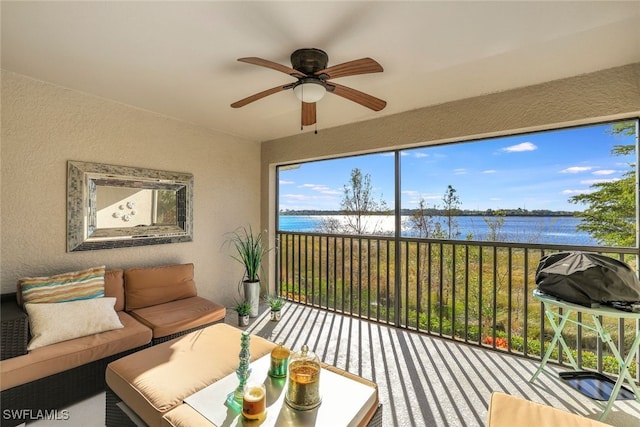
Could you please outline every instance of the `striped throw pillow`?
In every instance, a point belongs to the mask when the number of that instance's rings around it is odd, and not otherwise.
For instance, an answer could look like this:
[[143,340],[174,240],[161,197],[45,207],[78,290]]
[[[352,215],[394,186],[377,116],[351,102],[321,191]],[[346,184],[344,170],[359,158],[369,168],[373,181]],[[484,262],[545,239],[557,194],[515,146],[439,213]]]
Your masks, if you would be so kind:
[[22,299],[24,303],[45,303],[64,302],[96,298],[104,296],[104,284],[105,266],[101,266],[88,269],[46,277],[28,277],[19,279],[18,286],[22,295]]

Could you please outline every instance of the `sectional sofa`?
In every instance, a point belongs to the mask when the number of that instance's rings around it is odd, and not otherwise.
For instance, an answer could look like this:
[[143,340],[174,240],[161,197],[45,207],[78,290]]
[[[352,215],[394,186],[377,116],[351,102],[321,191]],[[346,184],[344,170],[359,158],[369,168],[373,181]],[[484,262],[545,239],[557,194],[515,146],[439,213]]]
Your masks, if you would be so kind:
[[[104,266],[55,276],[20,279],[16,294],[2,295],[2,315],[0,376],[1,426],[13,426],[41,416],[42,412],[61,408],[105,389],[105,370],[108,363],[123,356],[224,320],[226,312],[224,306],[198,296],[194,280],[194,264],[180,264],[164,266],[106,270]],[[72,298],[67,298],[66,292],[72,292]],[[60,282],[66,286],[57,287]]]

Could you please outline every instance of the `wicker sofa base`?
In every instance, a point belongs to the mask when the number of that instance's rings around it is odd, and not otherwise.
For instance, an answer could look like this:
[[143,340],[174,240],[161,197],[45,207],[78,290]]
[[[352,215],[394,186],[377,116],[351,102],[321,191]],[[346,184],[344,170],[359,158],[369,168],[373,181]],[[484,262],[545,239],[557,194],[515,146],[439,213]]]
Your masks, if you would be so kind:
[[[109,389],[107,385],[106,400],[105,423],[106,427],[138,427],[142,421],[134,415],[135,421],[126,413],[128,412],[132,412],[111,389]],[[379,404],[367,427],[382,427],[383,409],[382,404]]]
[[[140,350],[224,321],[224,317],[218,321],[203,325],[167,336],[153,339],[149,344],[68,370],[3,391],[0,395],[0,406],[3,410],[0,422],[1,427],[12,427],[34,419],[44,411],[48,411],[50,416],[53,410],[58,410],[106,390],[105,371],[108,364],[113,361]],[[52,416],[65,416],[54,412]],[[10,407],[9,412],[3,411]]]
[[2,391],[0,395],[1,406],[3,410],[0,425],[9,427],[18,425],[37,417],[40,412],[50,412],[54,410],[63,408],[106,390],[105,374],[106,366],[111,362],[122,357],[150,346],[149,344],[123,352],[65,371]]
[[136,427],[137,423],[124,411],[123,406],[124,404],[118,396],[107,386],[106,390],[105,409],[105,426],[110,427]]

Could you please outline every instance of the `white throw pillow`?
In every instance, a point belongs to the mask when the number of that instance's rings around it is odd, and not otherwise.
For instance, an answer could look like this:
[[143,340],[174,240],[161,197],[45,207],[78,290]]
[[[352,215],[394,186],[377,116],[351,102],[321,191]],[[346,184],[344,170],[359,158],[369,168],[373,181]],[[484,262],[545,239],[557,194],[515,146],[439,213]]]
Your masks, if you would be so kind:
[[124,328],[114,308],[116,298],[110,297],[104,297],[94,299],[54,303],[28,303],[24,305],[28,314],[32,338],[29,343],[27,349],[31,350],[48,345],[105,331]]

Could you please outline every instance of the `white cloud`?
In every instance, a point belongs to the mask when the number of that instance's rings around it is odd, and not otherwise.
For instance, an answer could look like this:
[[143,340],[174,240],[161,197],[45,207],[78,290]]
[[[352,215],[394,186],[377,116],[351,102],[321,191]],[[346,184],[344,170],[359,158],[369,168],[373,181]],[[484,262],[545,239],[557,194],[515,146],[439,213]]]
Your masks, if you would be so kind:
[[464,168],[458,168],[453,170],[454,175],[463,175],[467,174],[467,170]]
[[299,201],[321,201],[334,200],[335,198],[328,196],[309,195],[297,194],[284,194],[280,196],[282,199],[292,201],[292,200]]
[[618,178],[612,178],[608,179],[597,179],[585,180],[581,180],[580,183],[584,185],[591,185],[601,183],[611,182],[615,182],[619,180]]
[[420,152],[416,152],[415,155],[416,158],[422,158],[430,156],[426,153]]
[[309,197],[305,195],[297,194],[285,194],[281,195],[281,198],[289,200],[307,200]]
[[435,194],[428,194],[422,193],[418,191],[412,190],[402,190],[403,200],[403,204],[409,205],[413,205],[417,206],[421,198],[426,202],[437,200],[441,200],[442,196]]
[[342,191],[331,189],[328,187],[324,185],[318,184],[303,184],[298,187],[300,188],[304,188],[309,189],[313,191],[319,192],[323,194],[327,194],[331,195],[340,194],[342,193]]
[[560,173],[579,173],[588,171],[592,169],[592,167],[582,166],[574,166],[561,170]]
[[442,195],[429,194],[421,196],[426,200],[440,200],[442,199]]
[[519,144],[518,144],[507,147],[502,148],[502,151],[509,152],[520,152],[533,151],[537,149],[536,145],[530,142],[524,142]]
[[593,190],[587,189],[569,189],[561,191],[561,194],[566,195],[570,195],[587,194],[593,192]]
[[483,174],[492,174],[497,173],[497,170],[492,169],[488,170],[482,171]]
[[280,180],[279,183],[281,185],[288,185],[296,183],[294,182],[296,181]]
[[596,175],[610,175],[616,173],[616,171],[614,170],[600,170],[592,172],[594,173],[592,174]]

